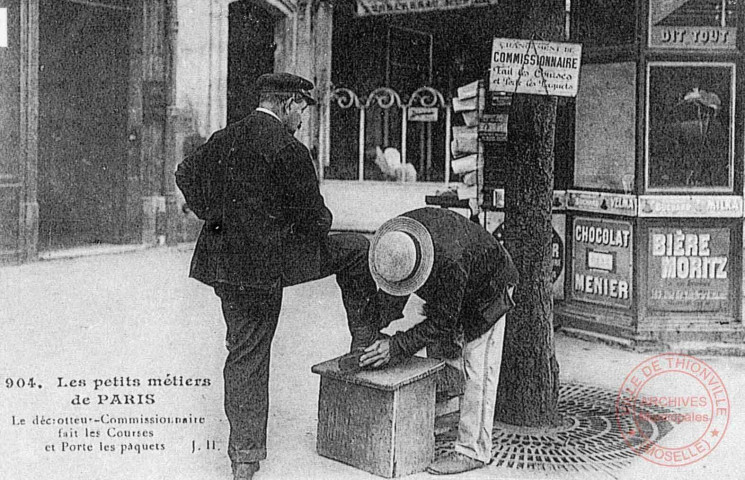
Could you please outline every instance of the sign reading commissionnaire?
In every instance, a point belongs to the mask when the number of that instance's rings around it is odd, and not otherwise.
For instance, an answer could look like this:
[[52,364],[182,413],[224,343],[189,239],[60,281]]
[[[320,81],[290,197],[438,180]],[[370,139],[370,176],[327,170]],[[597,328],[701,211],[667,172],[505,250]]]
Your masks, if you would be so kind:
[[581,53],[581,45],[577,44],[515,39],[494,38],[493,43],[489,87],[490,91],[573,97],[577,95]]
[[401,13],[412,13],[437,10],[496,5],[500,4],[503,0],[357,0],[357,15],[360,16],[390,14]]

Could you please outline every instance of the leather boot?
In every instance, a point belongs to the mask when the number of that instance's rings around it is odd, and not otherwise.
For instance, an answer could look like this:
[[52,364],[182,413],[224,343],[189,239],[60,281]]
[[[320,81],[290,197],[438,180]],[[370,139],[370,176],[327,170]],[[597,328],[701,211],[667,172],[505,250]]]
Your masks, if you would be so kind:
[[353,302],[347,302],[347,313],[348,327],[352,338],[350,348],[350,352],[360,349],[364,349],[373,343],[378,337],[380,321],[378,304],[374,297],[363,298]]
[[232,463],[233,479],[236,480],[252,480],[254,475],[259,469],[259,462],[252,462],[248,463]]

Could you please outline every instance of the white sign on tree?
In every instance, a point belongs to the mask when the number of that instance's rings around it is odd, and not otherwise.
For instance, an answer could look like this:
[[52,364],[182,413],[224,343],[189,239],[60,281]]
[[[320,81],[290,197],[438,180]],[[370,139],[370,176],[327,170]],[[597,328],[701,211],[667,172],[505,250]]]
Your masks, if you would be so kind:
[[493,42],[489,87],[490,91],[544,95],[551,95],[573,97],[577,95],[581,55],[581,44],[528,40],[495,38]]

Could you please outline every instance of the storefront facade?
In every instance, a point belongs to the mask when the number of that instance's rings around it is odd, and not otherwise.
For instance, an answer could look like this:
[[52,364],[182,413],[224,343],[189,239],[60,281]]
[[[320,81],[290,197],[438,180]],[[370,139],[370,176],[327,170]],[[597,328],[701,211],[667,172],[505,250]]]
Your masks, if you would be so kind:
[[[0,55],[3,63],[0,99],[4,107],[0,148],[0,263],[14,263],[55,256],[69,249],[110,248],[171,243],[192,239],[199,222],[182,209],[183,200],[172,176],[178,161],[215,131],[254,108],[257,100],[250,87],[259,74],[275,71],[294,71],[316,81],[319,92],[329,91],[328,68],[316,71],[324,55],[330,64],[330,20],[323,20],[330,3],[287,0],[3,0],[0,4]],[[310,146],[318,143],[321,116],[317,110],[306,120],[301,139]]]
[[638,348],[648,344],[678,345],[686,342],[741,343],[743,338],[742,317],[743,146],[742,101],[742,40],[740,35],[742,6],[735,1],[649,1],[636,2],[579,1],[573,9],[576,41],[583,43],[584,54],[576,112],[573,182],[567,192],[567,261],[566,300],[556,305],[556,315],[566,328],[613,338]]
[[0,95],[4,110],[0,153],[0,262],[32,261],[50,251],[83,246],[155,243],[157,206],[174,193],[163,183],[172,136],[173,104],[169,41],[175,33],[175,3],[164,1],[152,2],[117,0],[88,1],[6,0],[0,2],[2,21],[0,48],[3,64]]
[[[179,0],[179,29],[177,71],[177,99],[181,156],[229,121],[239,118],[255,106],[256,96],[250,88],[257,75],[271,71],[291,71],[314,81],[319,107],[309,110],[297,135],[311,150],[321,181],[321,190],[335,216],[334,229],[372,231],[393,215],[425,205],[425,197],[446,189],[451,182],[444,138],[450,98],[457,87],[485,75],[488,70],[490,39],[496,29],[513,35],[514,23],[507,20],[506,11],[498,0],[451,2],[444,9],[440,3],[418,4],[404,12],[386,13],[375,6],[410,2],[343,2],[328,0],[213,0],[207,1]],[[386,177],[375,162],[375,148],[396,148],[407,163],[416,169],[416,179]],[[417,108],[437,108],[436,118],[411,118],[404,127],[404,108],[411,114]],[[189,238],[198,224],[187,215],[182,218],[181,238]],[[455,43],[452,39],[468,29],[473,31]]]
[[[331,82],[334,88],[328,107],[328,138],[321,144],[329,147],[320,150],[322,189],[331,207],[352,214],[341,217],[339,227],[371,231],[386,219],[410,209],[425,206],[425,197],[447,190],[457,181],[450,166],[450,130],[462,122],[459,115],[453,115],[451,101],[459,87],[483,78],[488,73],[491,39],[497,34],[516,36],[517,23],[510,20],[512,14],[499,0],[451,2],[383,2],[379,1],[333,2]],[[379,150],[393,149],[408,168],[408,175],[394,175],[381,166]],[[350,187],[357,193],[359,200],[349,207]]]
[[[0,99],[10,107],[0,121],[0,257],[3,262],[33,260],[46,250],[84,244],[150,244],[191,239],[200,223],[186,211],[171,177],[177,161],[217,130],[256,107],[252,83],[262,72],[291,71],[314,81],[320,106],[309,111],[298,136],[312,151],[327,202],[335,215],[334,229],[371,231],[392,216],[426,204],[426,199],[462,181],[452,169],[451,132],[465,121],[453,111],[452,100],[461,86],[488,78],[492,38],[519,38],[517,15],[498,0],[466,0],[455,2],[288,0],[98,0],[0,0],[0,55],[6,68],[1,71]],[[570,41],[584,46],[578,97],[558,101],[555,182],[555,314],[565,328],[614,339],[632,345],[693,341],[740,342],[743,337],[743,160],[741,4],[733,0],[578,0],[571,3]],[[484,166],[483,222],[491,232],[501,223],[506,150],[493,147]],[[406,166],[405,174],[391,174],[381,159]]]
[[[562,327],[638,348],[680,345],[685,342],[742,343],[743,132],[741,98],[742,35],[738,35],[743,6],[733,1],[583,1],[571,2],[571,41],[584,46],[577,99],[560,99],[557,125],[554,229],[556,257],[555,315]],[[333,18],[332,103],[328,106],[329,150],[320,157],[324,191],[332,204],[340,197],[339,207],[370,224],[381,218],[424,204],[420,199],[455,183],[441,138],[447,138],[445,119],[457,122],[450,108],[457,87],[475,79],[486,79],[492,37],[519,37],[507,11],[497,2],[462,2],[456,9],[402,2],[384,2],[409,7],[391,11],[380,2],[357,1],[353,6],[335,5]],[[500,162],[510,161],[497,150],[488,161],[484,195],[485,223],[490,232],[501,223]],[[372,151],[377,147],[398,149],[417,172],[416,184],[382,180]],[[412,98],[420,86],[432,87],[446,99],[441,114],[426,126],[411,122]]]

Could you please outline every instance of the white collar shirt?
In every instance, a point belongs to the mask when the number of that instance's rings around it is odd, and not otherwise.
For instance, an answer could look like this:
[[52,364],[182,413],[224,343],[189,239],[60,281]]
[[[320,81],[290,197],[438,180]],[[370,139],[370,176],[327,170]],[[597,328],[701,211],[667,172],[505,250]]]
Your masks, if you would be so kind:
[[270,110],[263,107],[258,107],[257,106],[256,111],[265,113],[270,115],[275,118],[279,121],[281,122],[281,120],[277,115],[277,114]]

